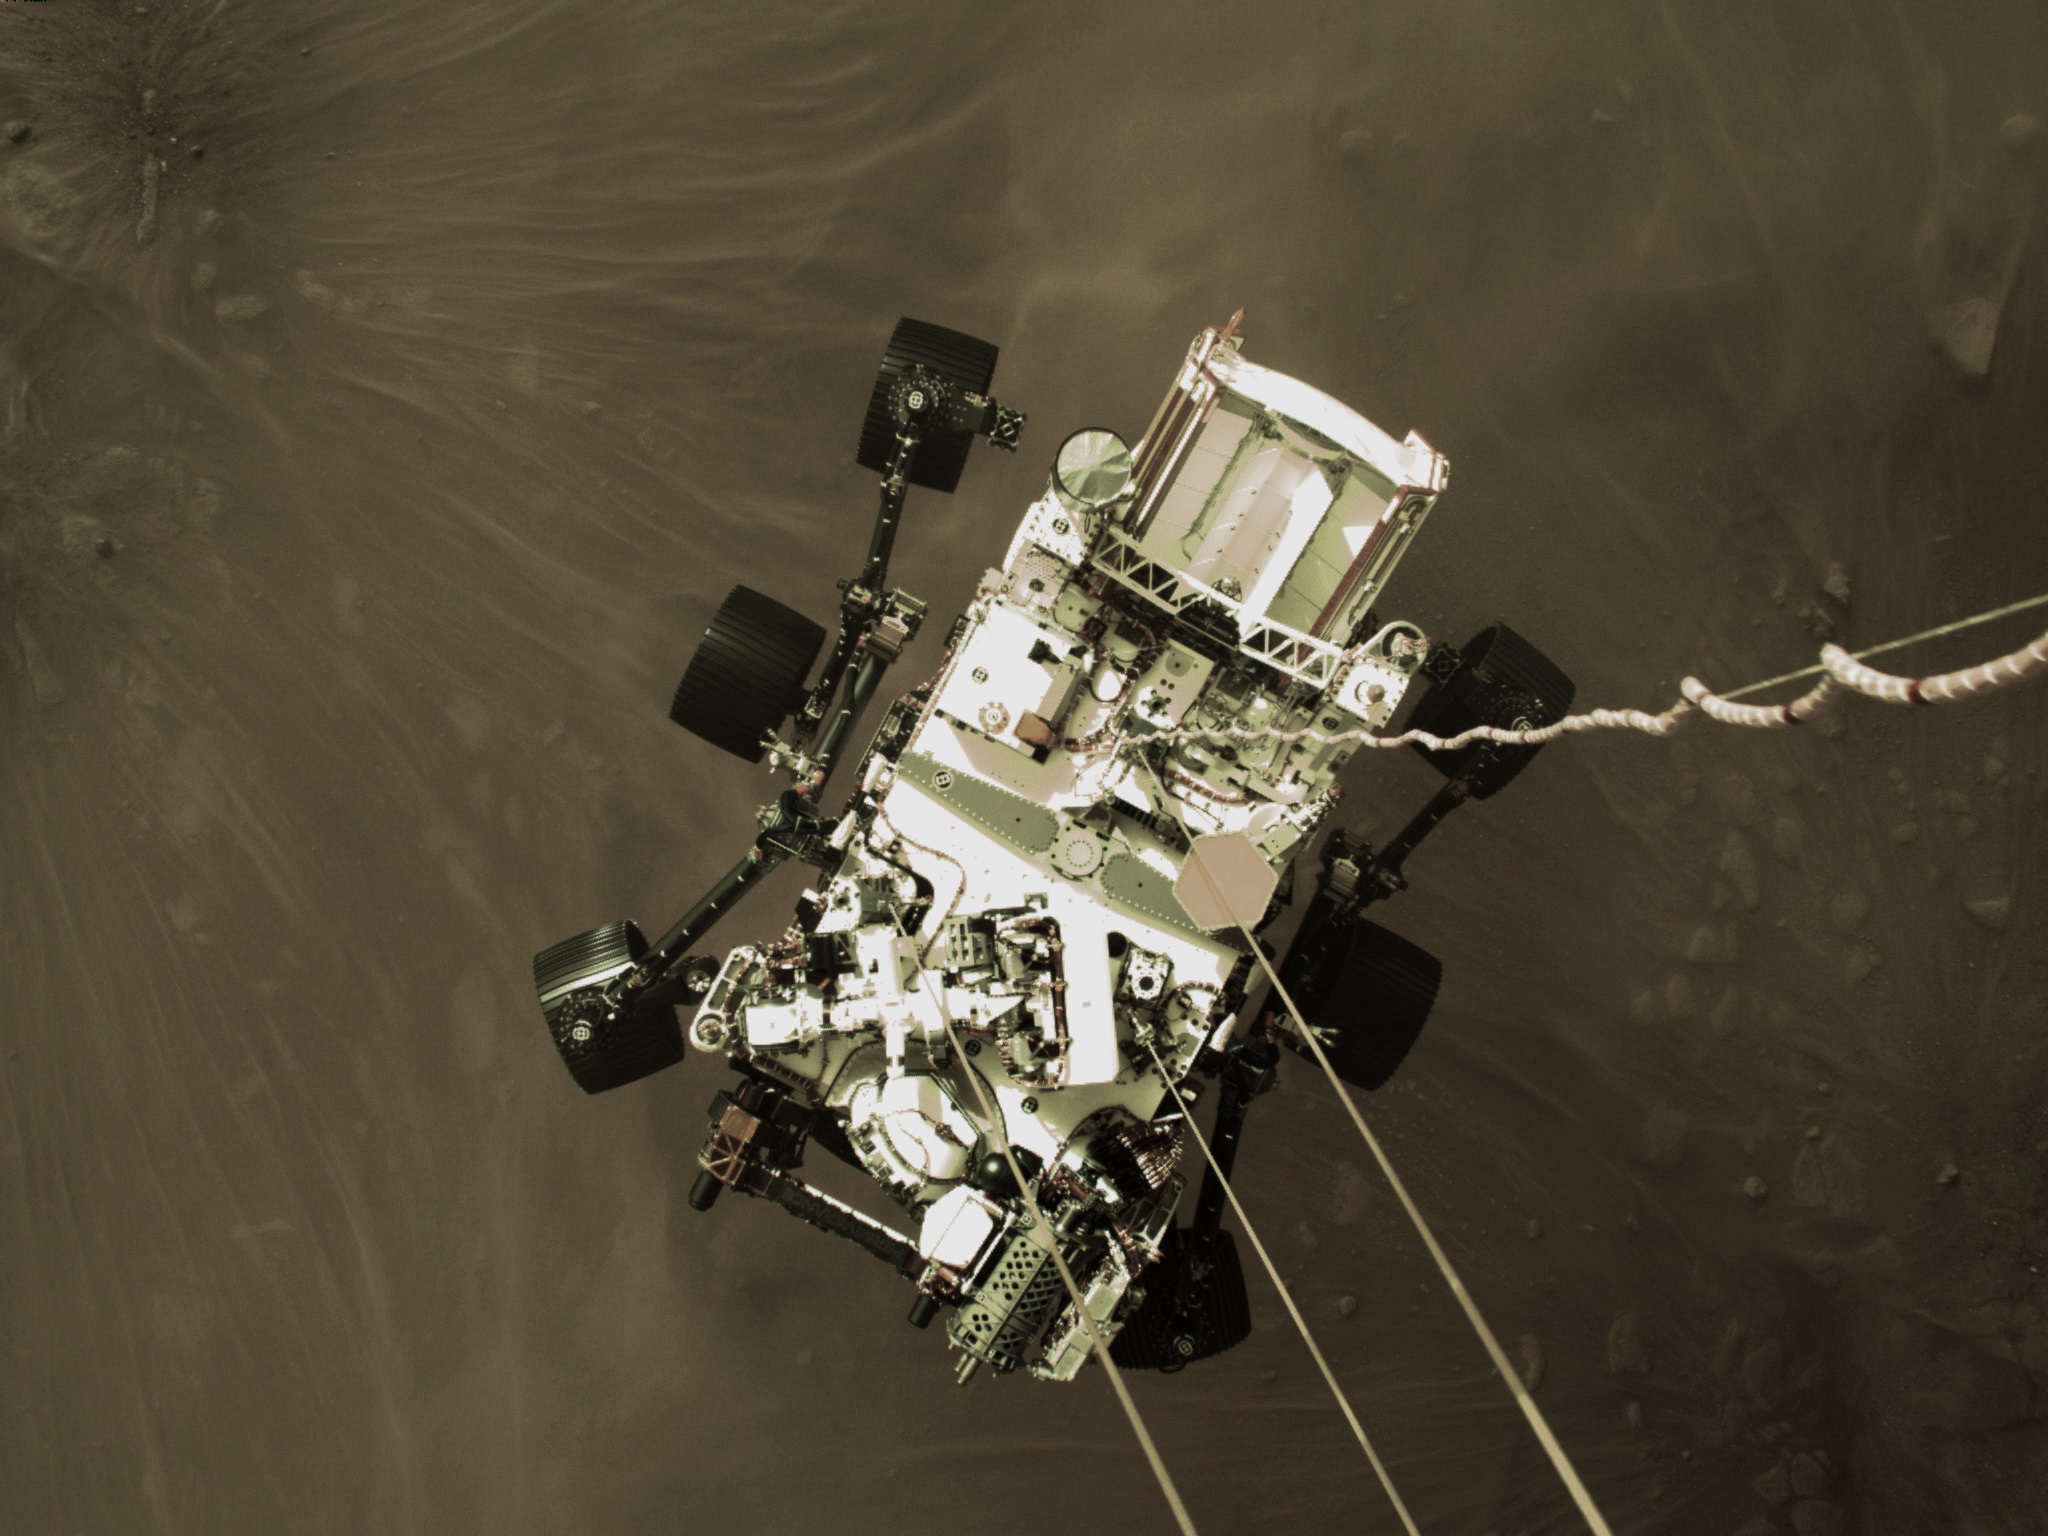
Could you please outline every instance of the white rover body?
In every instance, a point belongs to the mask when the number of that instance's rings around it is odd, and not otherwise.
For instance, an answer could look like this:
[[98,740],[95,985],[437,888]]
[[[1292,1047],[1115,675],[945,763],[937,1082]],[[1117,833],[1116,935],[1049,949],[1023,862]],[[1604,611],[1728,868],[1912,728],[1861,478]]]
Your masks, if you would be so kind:
[[[736,588],[685,677],[671,715],[709,741],[789,771],[799,786],[763,812],[755,850],[652,950],[629,923],[566,942],[536,958],[536,979],[558,1048],[587,1091],[616,1086],[681,1057],[670,1004],[697,1002],[689,1040],[728,1057],[745,1082],[716,1100],[692,1204],[706,1210],[724,1187],[767,1198],[889,1260],[917,1285],[919,1327],[946,1305],[961,1366],[1071,1380],[1095,1347],[1142,1320],[1115,1349],[1119,1363],[1163,1369],[1230,1347],[1250,1330],[1242,1279],[1210,1187],[1194,1228],[1175,1229],[1190,1078],[1222,1073],[1218,1158],[1228,1161],[1249,1100],[1271,1083],[1272,1042],[1288,1027],[1244,1005],[1253,961],[1245,935],[1271,917],[1276,883],[1329,812],[1354,741],[1285,738],[1379,730],[1426,666],[1442,729],[1553,718],[1570,699],[1561,673],[1492,675],[1483,638],[1466,658],[1374,613],[1389,576],[1447,482],[1447,463],[1415,434],[1399,442],[1319,390],[1244,360],[1234,321],[1198,336],[1166,400],[1134,449],[1106,430],[1075,432],[1060,448],[1049,485],[955,627],[936,677],[891,706],[836,817],[817,810],[816,795],[852,719],[924,613],[917,600],[879,588],[906,480],[950,491],[972,429],[1010,446],[1023,419],[984,397],[995,349],[917,321],[899,326],[868,414],[860,461],[888,472],[869,566],[847,590],[840,646],[797,722],[801,742],[851,664],[846,705],[813,757],[777,734],[825,632],[759,594]],[[1333,999],[1309,1026],[1338,1046],[1365,994],[1391,996],[1403,1039],[1343,1076],[1376,1088],[1404,1054],[1436,994],[1436,962],[1355,916],[1358,905],[1399,886],[1398,861],[1452,803],[1493,793],[1535,749],[1439,760],[1452,784],[1376,864],[1337,837],[1295,954],[1319,931],[1297,992]],[[826,871],[778,943],[735,948],[717,966],[684,952],[764,867],[792,855]],[[871,1222],[795,1177],[807,1142],[863,1168],[907,1214],[907,1234]],[[1056,1245],[1095,1327],[1084,1322],[1052,1256]],[[917,480],[920,451],[953,457]]]

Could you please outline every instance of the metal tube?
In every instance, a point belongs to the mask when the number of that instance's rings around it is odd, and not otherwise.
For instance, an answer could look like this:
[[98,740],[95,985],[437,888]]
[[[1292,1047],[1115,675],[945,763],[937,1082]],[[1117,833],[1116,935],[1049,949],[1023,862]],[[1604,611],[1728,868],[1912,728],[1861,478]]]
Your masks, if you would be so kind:
[[888,660],[871,652],[863,654],[846,691],[841,708],[828,727],[813,758],[817,766],[810,784],[803,789],[803,798],[814,803],[850,733],[876,691]]
[[[1360,906],[1384,898],[1398,887],[1401,865],[1418,844],[1454,810],[1469,798],[1464,779],[1455,779],[1446,783],[1394,838],[1374,857],[1361,878],[1358,896]],[[1391,875],[1395,877],[1393,885],[1378,876]]]
[[1226,1184],[1252,1101],[1271,1084],[1276,1053],[1272,1043],[1260,1035],[1249,1035],[1231,1047],[1230,1058],[1219,1078],[1221,1093],[1209,1147],[1214,1161],[1205,1174],[1188,1237],[1203,1240],[1217,1233],[1227,1197]]
[[910,1240],[799,1180],[786,1177],[778,1183],[769,1198],[795,1216],[820,1230],[846,1239],[903,1271],[918,1252]]
[[623,984],[615,1001],[623,1003],[649,990],[713,926],[737,900],[787,856],[782,850],[756,845],[677,921],[634,967],[623,974]]
[[[881,484],[881,500],[866,562],[859,576],[843,588],[850,595],[842,605],[839,635],[817,684],[809,695],[791,730],[795,744],[802,745],[822,720],[854,656],[859,633],[873,615],[871,606],[884,581],[908,486],[908,478],[922,436],[915,426],[899,429],[896,450]],[[866,594],[864,601],[852,597],[856,591]]]
[[860,585],[878,591],[884,579],[912,468],[922,437],[920,429],[911,423],[899,428],[896,450],[882,485],[882,497],[866,563],[859,579]]

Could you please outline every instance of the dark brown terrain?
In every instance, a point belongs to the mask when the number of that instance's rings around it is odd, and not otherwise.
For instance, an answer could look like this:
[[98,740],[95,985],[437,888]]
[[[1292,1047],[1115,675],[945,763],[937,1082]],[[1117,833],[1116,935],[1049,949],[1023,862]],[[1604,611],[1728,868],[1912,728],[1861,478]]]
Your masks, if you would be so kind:
[[[1173,1527],[1106,1382],[951,1381],[942,1337],[903,1325],[908,1289],[880,1265],[755,1203],[684,1206],[715,1063],[586,1099],[554,1059],[527,981],[536,948],[619,916],[659,931],[733,858],[771,781],[670,726],[667,697],[715,604],[739,580],[826,618],[865,545],[874,492],[852,446],[882,341],[908,313],[999,341],[998,393],[1033,418],[1016,460],[979,450],[956,497],[914,494],[893,573],[934,615],[890,690],[918,681],[1071,428],[1142,430],[1194,331],[1246,306],[1248,353],[1446,451],[1455,479],[1385,606],[1455,640],[1504,617],[1576,675],[1582,705],[1664,707],[1687,672],[1727,688],[1810,662],[1824,631],[1865,646],[2048,589],[2048,287],[2035,213],[2048,167],[2048,10],[2031,0],[1707,0],[965,6],[47,0],[1,13],[0,250],[0,1529],[20,1533],[1153,1532]],[[1805,731],[1576,736],[1428,845],[1384,920],[1445,958],[1443,1000],[1406,1074],[1366,1110],[1618,1532],[2023,1533],[2048,1529],[2048,867],[2047,686],[1977,702],[1913,713],[1855,699]],[[1241,1193],[1428,1532],[1576,1530],[1560,1487],[1324,1083],[1294,1059],[1246,1138]],[[1203,1533],[1398,1529],[1263,1275],[1252,1341],[1216,1361],[1132,1386]],[[1395,826],[1437,781],[1405,750],[1355,764],[1343,815],[1366,833]],[[2040,611],[1887,658],[1902,671],[1965,666],[2038,634]],[[787,873],[715,935],[718,947],[780,930],[801,880]]]

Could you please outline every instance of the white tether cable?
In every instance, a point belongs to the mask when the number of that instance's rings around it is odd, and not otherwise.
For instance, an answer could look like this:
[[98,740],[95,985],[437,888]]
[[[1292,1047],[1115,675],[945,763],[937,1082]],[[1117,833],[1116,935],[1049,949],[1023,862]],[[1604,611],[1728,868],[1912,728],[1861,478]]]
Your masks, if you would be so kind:
[[[1573,714],[1545,727],[1521,730],[1479,725],[1448,739],[1417,730],[1386,737],[1367,727],[1330,733],[1312,729],[1284,731],[1247,727],[1174,727],[1146,739],[1163,742],[1183,739],[1347,743],[1384,749],[1414,744],[1436,751],[1463,747],[1482,740],[1512,744],[1541,745],[1566,734],[1605,729],[1632,729],[1656,736],[1670,736],[1697,711],[1725,724],[1771,729],[1798,724],[1820,712],[1845,690],[1897,704],[1946,703],[2003,688],[2048,670],[2048,632],[2024,647],[1980,665],[1930,677],[1898,677],[1861,664],[1862,659],[2048,604],[2048,593],[1853,653],[1831,644],[1823,648],[1819,665],[1718,694],[1692,676],[1681,681],[1681,699],[1662,712],[1601,709]],[[1733,704],[1735,697],[1820,674],[1821,683],[1793,701],[1765,706]]]
[[[1528,1390],[1485,1321],[1422,1214],[1378,1143],[1256,938],[1242,921],[1235,924],[1290,1014],[1437,1265],[1591,1530],[1598,1536],[1611,1536],[1610,1530]],[[1191,845],[1195,842],[1176,801],[1170,797],[1150,763],[1141,758],[1161,802],[1171,807]],[[1194,861],[1218,906],[1225,911],[1232,910],[1204,863]]]
[[1331,1391],[1365,1453],[1409,1536],[1420,1536],[1419,1529],[1396,1490],[1389,1473],[1374,1448],[1278,1270],[1217,1161],[1211,1147],[1194,1122],[1189,1102],[1184,1098],[1156,1049],[1147,1041],[1147,1047],[1164,1083],[1183,1111],[1189,1129],[1222,1188],[1239,1223],[1280,1296]]

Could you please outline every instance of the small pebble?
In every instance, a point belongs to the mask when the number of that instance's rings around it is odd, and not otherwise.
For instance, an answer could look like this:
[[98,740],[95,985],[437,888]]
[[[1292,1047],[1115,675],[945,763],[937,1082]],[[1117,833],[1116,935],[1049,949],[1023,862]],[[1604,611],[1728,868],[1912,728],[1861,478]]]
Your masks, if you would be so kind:
[[111,537],[102,535],[96,542],[94,547],[98,555],[104,559],[110,559],[116,554],[118,546]]
[[1631,1428],[1641,1428],[1644,1421],[1643,1409],[1639,1401],[1631,1400],[1626,1407],[1625,1414],[1626,1421]]
[[26,140],[32,131],[31,124],[25,120],[10,120],[5,124],[4,131],[8,140],[13,143],[20,143]]
[[1540,1220],[1532,1219],[1528,1222],[1526,1230],[1528,1238],[1532,1240],[1540,1239],[1543,1233],[1543,1228]]
[[2002,140],[2009,148],[2020,149],[2030,145],[2038,136],[2041,129],[2041,121],[2030,114],[2019,113],[2008,117],[2001,126],[2000,133]]
[[1916,823],[1908,822],[1898,825],[1893,829],[1892,838],[1894,842],[1902,845],[1913,843],[1917,838],[1920,829]]
[[1346,1294],[1338,1299],[1337,1308],[1339,1315],[1345,1318],[1350,1318],[1357,1313],[1359,1306],[1358,1298],[1354,1295]]
[[1765,1180],[1758,1176],[1752,1175],[1745,1179],[1742,1186],[1742,1193],[1752,1201],[1760,1203],[1766,1200],[1769,1194],[1769,1186]]
[[1822,1135],[1821,1126],[1809,1124],[1805,1130],[1805,1138],[1811,1141],[1817,1141]]
[[1947,1161],[1942,1167],[1936,1176],[1938,1185],[1945,1188],[1954,1186],[1959,1180],[1961,1176],[1959,1168],[1953,1161]]
[[1817,1084],[1817,1091],[1822,1097],[1830,1096],[1832,1091],[1831,1084],[1825,1080]]
[[1828,568],[1822,586],[1822,591],[1845,609],[1849,608],[1851,595],[1849,581],[1844,566],[1839,562],[1833,562]]

